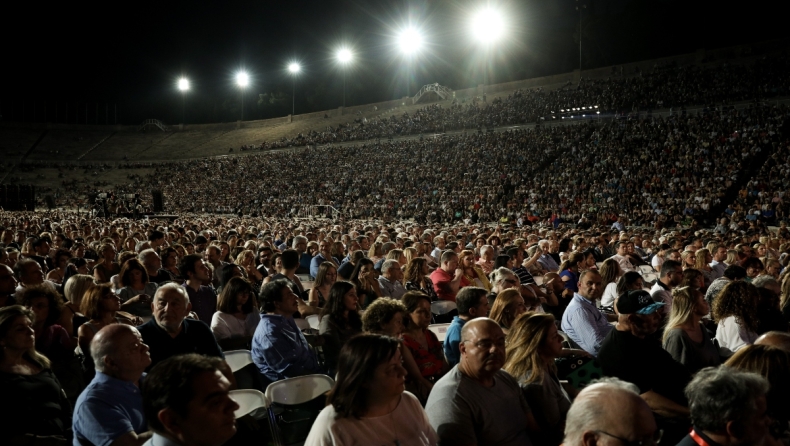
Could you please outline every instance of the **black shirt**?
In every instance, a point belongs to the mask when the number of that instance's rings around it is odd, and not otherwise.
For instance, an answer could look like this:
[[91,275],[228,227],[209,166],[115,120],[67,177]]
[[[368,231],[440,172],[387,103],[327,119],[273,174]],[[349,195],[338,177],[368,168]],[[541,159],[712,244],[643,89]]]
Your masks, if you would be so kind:
[[172,279],[171,275],[166,272],[165,270],[161,269],[159,270],[158,270],[156,275],[154,276],[149,275],[149,281],[154,283],[161,284],[164,282],[172,281]]
[[345,280],[349,280],[353,271],[355,267],[350,261],[345,263],[341,264],[337,271],[337,274]]
[[605,376],[612,376],[634,384],[639,388],[641,394],[651,390],[683,406],[688,406],[683,391],[691,379],[689,372],[666,351],[661,346],[658,340],[648,337],[641,339],[628,332],[614,329],[607,335],[602,344],[597,358]]
[[182,323],[182,331],[174,338],[156,323],[155,318],[138,327],[143,340],[149,347],[152,362],[148,370],[159,362],[176,355],[190,353],[196,353],[208,356],[224,357],[224,356],[209,327],[205,322],[192,319],[185,319]]

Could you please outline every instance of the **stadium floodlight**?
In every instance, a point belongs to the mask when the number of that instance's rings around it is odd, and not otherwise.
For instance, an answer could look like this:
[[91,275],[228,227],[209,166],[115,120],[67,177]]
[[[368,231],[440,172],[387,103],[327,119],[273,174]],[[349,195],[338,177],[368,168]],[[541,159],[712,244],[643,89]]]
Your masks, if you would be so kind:
[[296,75],[301,71],[301,67],[299,63],[295,62],[290,62],[287,68],[290,73],[291,73],[292,77],[292,117],[295,113],[295,83]]
[[299,64],[294,62],[295,63],[290,63],[288,66],[288,71],[293,74],[296,74],[300,72],[301,68]]
[[416,53],[421,49],[423,42],[423,38],[420,32],[413,27],[408,27],[399,33],[397,40],[398,45],[401,52],[407,55],[411,55]]
[[188,79],[182,77],[178,80],[178,84],[177,85],[179,90],[183,92],[188,91],[190,88],[190,84]]
[[177,82],[177,89],[181,92],[182,96],[182,124],[185,124],[185,99],[186,93],[190,88],[190,84],[188,79],[182,76]]
[[248,86],[249,84],[249,77],[247,73],[243,71],[236,73],[236,82],[238,86],[244,88]]
[[471,22],[471,31],[473,36],[476,40],[486,44],[497,42],[503,36],[505,29],[505,23],[501,12],[490,7],[486,7],[477,11],[472,17]]
[[343,95],[342,106],[345,107],[346,83],[346,66],[351,62],[353,58],[353,54],[350,49],[343,47],[337,51],[336,56],[337,59],[340,64],[343,65]]

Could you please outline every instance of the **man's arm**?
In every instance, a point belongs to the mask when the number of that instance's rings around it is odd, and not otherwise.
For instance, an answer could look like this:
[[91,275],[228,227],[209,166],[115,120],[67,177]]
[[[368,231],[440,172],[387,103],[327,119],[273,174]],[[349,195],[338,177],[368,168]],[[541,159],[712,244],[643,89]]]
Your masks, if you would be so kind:
[[689,409],[651,390],[650,390],[640,395],[652,410],[658,414],[667,417],[688,417],[690,414]]
[[136,434],[135,432],[131,431],[119,437],[112,442],[109,446],[139,446],[143,445],[146,441],[152,437],[152,432],[148,431],[140,434]]

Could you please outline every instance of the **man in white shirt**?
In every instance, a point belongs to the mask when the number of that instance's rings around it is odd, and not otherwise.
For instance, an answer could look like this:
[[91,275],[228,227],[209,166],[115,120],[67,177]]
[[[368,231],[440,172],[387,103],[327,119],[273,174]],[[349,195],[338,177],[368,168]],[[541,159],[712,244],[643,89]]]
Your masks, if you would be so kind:
[[663,315],[670,314],[672,303],[672,289],[679,285],[682,281],[683,277],[683,273],[681,263],[673,260],[666,260],[662,265],[659,281],[658,279],[649,292],[654,301],[666,303],[662,310]]
[[620,266],[623,273],[630,271],[636,271],[636,268],[632,264],[630,260],[627,255],[628,250],[628,246],[630,242],[626,240],[622,240],[615,243],[616,255],[611,257],[616,260]]
[[713,254],[713,261],[708,265],[712,268],[712,273],[711,282],[717,279],[722,277],[727,266],[724,262],[727,256],[727,250],[726,246],[720,245],[716,245],[715,249],[711,249],[711,253]]

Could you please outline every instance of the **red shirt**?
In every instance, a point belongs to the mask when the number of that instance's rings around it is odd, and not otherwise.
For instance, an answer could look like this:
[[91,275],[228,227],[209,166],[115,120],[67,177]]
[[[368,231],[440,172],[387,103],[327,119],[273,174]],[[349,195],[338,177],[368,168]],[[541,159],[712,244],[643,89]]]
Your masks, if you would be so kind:
[[456,293],[452,291],[450,283],[454,277],[442,269],[438,268],[431,273],[430,278],[433,283],[434,289],[438,298],[441,300],[450,300],[455,302],[456,298]]

